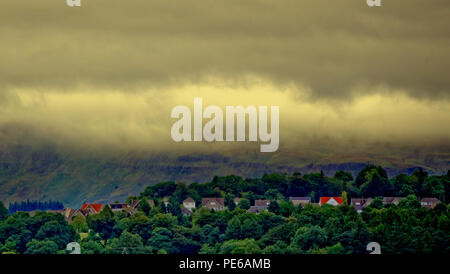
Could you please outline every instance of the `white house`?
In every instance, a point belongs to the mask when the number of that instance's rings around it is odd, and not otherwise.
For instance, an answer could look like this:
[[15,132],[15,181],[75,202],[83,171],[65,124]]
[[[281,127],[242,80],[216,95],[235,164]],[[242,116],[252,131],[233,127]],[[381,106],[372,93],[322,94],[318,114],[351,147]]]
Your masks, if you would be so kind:
[[195,200],[194,200],[190,197],[186,198],[183,202],[183,207],[191,211],[192,211],[192,209],[196,207]]

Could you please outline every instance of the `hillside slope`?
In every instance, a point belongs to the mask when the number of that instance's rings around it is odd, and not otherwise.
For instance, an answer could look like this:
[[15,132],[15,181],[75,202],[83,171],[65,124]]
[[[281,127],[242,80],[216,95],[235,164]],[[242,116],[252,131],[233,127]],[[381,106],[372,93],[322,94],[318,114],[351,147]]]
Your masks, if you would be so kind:
[[433,174],[445,173],[449,168],[449,158],[447,154],[430,156],[425,158],[409,158],[402,155],[392,156],[330,155],[319,155],[313,160],[298,156],[294,153],[288,154],[240,154],[236,153],[227,155],[215,153],[211,154],[167,155],[134,152],[115,156],[103,156],[54,151],[50,148],[32,149],[21,145],[0,150],[0,199],[7,204],[12,201],[19,201],[28,199],[39,200],[45,200],[49,199],[62,201],[66,206],[78,207],[84,202],[103,202],[124,200],[127,196],[139,194],[146,186],[168,180],[189,182],[206,182],[210,180],[216,175],[225,175],[234,174],[245,177],[254,177],[273,172],[286,172],[290,174],[294,172],[317,172],[322,170],[328,175],[332,175],[338,170],[346,170],[356,174],[367,162],[383,165],[391,176],[401,173],[410,173],[417,167],[421,167]]

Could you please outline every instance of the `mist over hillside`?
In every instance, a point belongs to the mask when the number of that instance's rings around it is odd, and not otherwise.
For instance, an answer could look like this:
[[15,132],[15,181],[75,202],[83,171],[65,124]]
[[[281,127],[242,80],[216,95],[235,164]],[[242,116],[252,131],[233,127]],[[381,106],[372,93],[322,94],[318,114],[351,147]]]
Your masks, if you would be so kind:
[[233,174],[248,178],[259,177],[265,173],[282,172],[289,174],[296,172],[308,173],[323,170],[326,175],[331,176],[338,170],[347,170],[355,175],[368,163],[383,165],[390,177],[402,173],[410,174],[415,168],[420,167],[432,174],[443,174],[450,168],[448,154],[410,156],[400,155],[385,155],[329,154],[323,155],[319,153],[314,157],[303,157],[299,154],[261,154],[256,152],[195,154],[169,154],[142,152],[132,152],[107,156],[95,154],[56,151],[50,147],[32,148],[24,146],[13,146],[0,149],[0,199],[6,203],[25,200],[45,200],[49,199],[62,201],[66,206],[78,207],[84,202],[106,202],[123,201],[127,196],[139,194],[147,186],[163,181],[208,182],[216,175],[221,176]]

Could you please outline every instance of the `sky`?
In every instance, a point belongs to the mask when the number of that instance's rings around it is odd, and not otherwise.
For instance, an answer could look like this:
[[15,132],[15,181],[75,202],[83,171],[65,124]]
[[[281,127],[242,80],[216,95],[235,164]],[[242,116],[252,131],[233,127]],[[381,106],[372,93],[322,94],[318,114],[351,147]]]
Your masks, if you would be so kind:
[[[92,151],[125,151],[134,150],[167,152],[174,151],[231,151],[248,144],[174,143],[170,136],[170,130],[175,120],[170,118],[171,109],[179,104],[193,107],[193,97],[202,97],[204,105],[280,106],[280,153],[311,150],[364,152],[382,147],[387,151],[420,149],[432,153],[450,154],[450,3],[446,0],[384,0],[381,7],[368,7],[365,0],[315,1],[285,0],[152,0],[82,0],[82,7],[68,7],[64,0],[0,1],[0,144],[5,145],[51,145],[59,148]],[[258,151],[260,146],[249,145],[250,149]]]

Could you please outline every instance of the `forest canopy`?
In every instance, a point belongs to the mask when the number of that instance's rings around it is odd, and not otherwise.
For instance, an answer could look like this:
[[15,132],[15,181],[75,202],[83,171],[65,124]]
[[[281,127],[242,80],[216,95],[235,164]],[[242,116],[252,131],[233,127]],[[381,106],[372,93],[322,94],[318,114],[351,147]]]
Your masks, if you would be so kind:
[[[203,184],[190,184],[167,182],[147,187],[139,197],[129,197],[128,202],[141,200],[138,211],[133,214],[114,212],[106,205],[100,213],[86,216],[76,216],[69,225],[61,214],[39,212],[32,216],[24,212],[9,214],[4,205],[0,203],[0,249],[2,253],[22,253],[43,254],[66,253],[65,247],[69,242],[78,241],[83,254],[141,253],[146,254],[295,254],[303,253],[326,254],[367,254],[367,243],[374,241],[380,244],[382,253],[430,253],[449,254],[450,211],[448,207],[450,174],[439,176],[429,176],[425,171],[418,169],[410,175],[402,174],[389,179],[384,169],[378,166],[368,165],[355,178],[349,173],[340,171],[330,178],[321,173],[303,174],[267,174],[260,178],[246,179],[236,176],[215,177],[211,182]],[[340,206],[318,205],[293,206],[290,196],[309,196],[314,203],[321,196],[342,196],[343,202]],[[198,203],[203,197],[223,197],[227,209],[218,211],[202,208]],[[372,202],[359,213],[350,204],[350,198],[363,197],[374,197]],[[258,199],[271,200],[267,210],[257,213],[246,210]],[[188,197],[193,198],[198,204],[190,215],[183,215],[180,204]],[[443,202],[432,208],[424,208],[419,201],[423,197],[434,197]],[[405,197],[397,204],[383,204],[383,196]],[[235,197],[241,198],[235,205]]]

